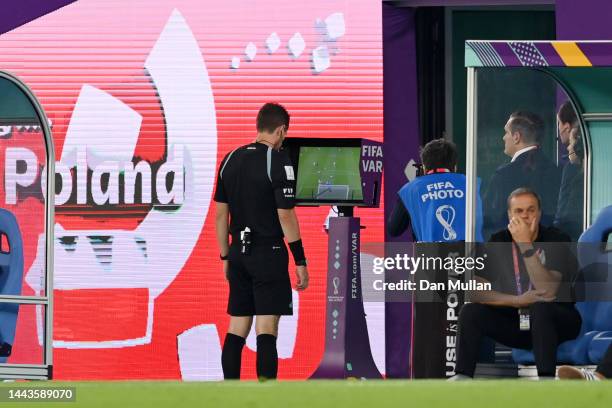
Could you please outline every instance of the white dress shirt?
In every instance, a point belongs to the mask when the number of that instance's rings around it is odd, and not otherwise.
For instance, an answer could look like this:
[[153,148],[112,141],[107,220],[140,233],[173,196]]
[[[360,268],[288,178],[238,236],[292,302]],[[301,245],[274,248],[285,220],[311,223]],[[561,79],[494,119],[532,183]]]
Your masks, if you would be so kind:
[[532,145],[519,150],[514,154],[511,160],[511,162],[513,162],[522,154],[528,151],[533,150],[538,148],[538,146],[536,145]]

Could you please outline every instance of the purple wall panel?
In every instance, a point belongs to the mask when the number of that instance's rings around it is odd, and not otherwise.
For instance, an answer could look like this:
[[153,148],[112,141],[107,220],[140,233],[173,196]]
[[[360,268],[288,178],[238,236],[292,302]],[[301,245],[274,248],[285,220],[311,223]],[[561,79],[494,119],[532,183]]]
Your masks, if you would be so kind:
[[0,13],[0,35],[26,23],[66,5],[72,3],[77,0],[6,0],[2,2],[2,9]]
[[556,0],[556,27],[558,40],[612,40],[612,26],[610,23],[610,19],[612,8],[612,3],[608,0]]
[[[383,53],[384,131],[384,149],[385,217],[388,218],[395,204],[398,190],[407,181],[403,171],[411,158],[417,159],[420,141],[418,118],[414,8],[400,8],[387,4],[383,4]],[[385,309],[386,331],[386,374],[388,378],[404,378],[409,376],[409,363],[411,308],[409,303],[388,302]],[[386,242],[408,241],[407,235],[393,239],[386,235]]]

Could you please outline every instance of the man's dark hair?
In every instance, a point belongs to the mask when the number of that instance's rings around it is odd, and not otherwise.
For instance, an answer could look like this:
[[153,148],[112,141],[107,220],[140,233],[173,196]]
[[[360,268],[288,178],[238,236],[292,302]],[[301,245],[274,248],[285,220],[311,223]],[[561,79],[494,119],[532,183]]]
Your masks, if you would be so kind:
[[569,123],[573,128],[578,120],[578,118],[571,101],[568,100],[562,104],[558,112],[558,117],[560,122],[565,123]]
[[526,187],[520,187],[511,192],[507,200],[507,206],[509,210],[510,208],[510,203],[512,198],[523,195],[531,195],[536,198],[536,200],[538,204],[538,209],[541,209],[541,201],[539,196],[533,189]]
[[444,168],[453,171],[457,163],[457,150],[455,144],[444,139],[434,139],[426,144],[421,150],[420,156],[423,165],[429,170],[440,168]]
[[515,111],[510,116],[509,128],[512,134],[518,132],[521,136],[524,142],[529,143],[535,143],[541,140],[544,129],[544,122],[537,114],[527,111]]
[[290,119],[290,116],[286,109],[281,105],[277,103],[267,103],[262,106],[257,115],[256,126],[258,132],[267,132],[272,133],[280,126],[284,126],[288,131]]

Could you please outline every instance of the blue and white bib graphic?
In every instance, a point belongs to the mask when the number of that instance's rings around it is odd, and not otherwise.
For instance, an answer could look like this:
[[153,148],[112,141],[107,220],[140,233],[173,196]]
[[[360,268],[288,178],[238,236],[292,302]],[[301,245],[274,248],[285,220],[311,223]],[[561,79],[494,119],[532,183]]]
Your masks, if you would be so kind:
[[[448,242],[465,240],[465,200],[466,180],[464,174],[452,173],[436,173],[417,178],[404,185],[398,193],[410,217],[411,226],[416,240],[423,242]],[[482,241],[482,214],[481,203],[478,192],[476,215],[476,241]]]
[[457,239],[457,232],[453,228],[452,224],[455,219],[455,210],[452,206],[448,205],[441,205],[436,210],[436,218],[444,230],[443,235],[444,239],[448,241],[452,241]]

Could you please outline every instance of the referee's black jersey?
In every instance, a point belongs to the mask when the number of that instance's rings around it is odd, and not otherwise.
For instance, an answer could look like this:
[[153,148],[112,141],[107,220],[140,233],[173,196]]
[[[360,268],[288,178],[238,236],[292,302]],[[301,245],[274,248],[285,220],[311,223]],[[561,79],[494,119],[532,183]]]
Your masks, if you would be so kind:
[[253,237],[282,238],[283,234],[276,209],[290,209],[294,207],[295,179],[293,167],[286,152],[277,151],[262,143],[254,143],[241,147],[227,154],[221,163],[218,172],[214,201],[228,203],[230,215],[230,234],[236,236],[247,226],[251,229]]

